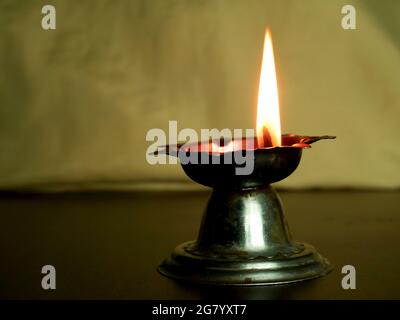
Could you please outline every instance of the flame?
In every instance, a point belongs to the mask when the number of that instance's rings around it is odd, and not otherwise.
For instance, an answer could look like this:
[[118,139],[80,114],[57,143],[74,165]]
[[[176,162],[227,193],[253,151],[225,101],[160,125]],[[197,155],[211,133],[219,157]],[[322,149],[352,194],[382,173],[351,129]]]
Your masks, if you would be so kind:
[[280,118],[277,83],[271,34],[268,28],[266,29],[261,71],[259,87],[257,113],[257,127],[256,125],[258,147],[262,148],[281,145],[281,135]]

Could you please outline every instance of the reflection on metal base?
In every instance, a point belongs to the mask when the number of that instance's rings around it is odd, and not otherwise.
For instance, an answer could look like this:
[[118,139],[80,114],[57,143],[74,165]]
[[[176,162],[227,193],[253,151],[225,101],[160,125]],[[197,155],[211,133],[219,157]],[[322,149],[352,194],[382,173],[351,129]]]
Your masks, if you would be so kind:
[[197,241],[187,242],[178,246],[169,258],[160,265],[159,270],[165,276],[180,280],[206,284],[235,285],[250,285],[275,284],[299,281],[318,277],[327,274],[332,268],[328,261],[321,256],[312,246],[303,243],[293,242],[286,222],[280,200],[275,190],[269,186],[243,190],[214,190],[205,212]]
[[190,248],[194,246],[195,242],[187,242],[177,247],[170,258],[164,261],[159,268],[159,272],[165,276],[179,280],[205,284],[228,285],[268,285],[286,283],[300,281],[314,278],[322,276],[328,273],[332,269],[328,261],[318,254],[313,247],[307,244],[297,244],[304,248],[300,253],[296,253],[288,256],[272,257],[263,256],[244,258],[237,257],[236,259],[220,256],[214,258],[207,256],[196,255],[190,252]]

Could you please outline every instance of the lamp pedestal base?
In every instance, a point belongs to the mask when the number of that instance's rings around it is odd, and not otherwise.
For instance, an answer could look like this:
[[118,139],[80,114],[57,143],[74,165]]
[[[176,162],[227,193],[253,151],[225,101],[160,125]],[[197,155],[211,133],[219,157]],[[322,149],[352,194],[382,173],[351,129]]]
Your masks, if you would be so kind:
[[186,242],[180,245],[173,251],[172,255],[161,264],[158,269],[161,274],[174,279],[206,284],[227,285],[266,285],[292,282],[305,280],[323,276],[332,270],[330,263],[324,258],[310,245],[292,241],[279,197],[271,185],[244,190],[222,190],[214,189],[205,212],[197,241]]

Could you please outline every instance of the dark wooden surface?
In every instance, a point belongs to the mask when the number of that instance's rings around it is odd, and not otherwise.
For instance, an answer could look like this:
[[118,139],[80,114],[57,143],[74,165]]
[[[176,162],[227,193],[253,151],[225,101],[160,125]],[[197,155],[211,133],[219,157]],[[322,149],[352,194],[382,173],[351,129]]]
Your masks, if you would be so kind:
[[[155,269],[159,263],[177,244],[196,237],[203,209],[209,195],[207,192],[165,192],[97,193],[38,195],[22,195],[5,193],[0,196],[0,262],[0,298],[59,299],[191,299],[221,297],[230,298],[259,299],[400,299],[400,192],[387,192],[322,191],[316,192],[280,192],[294,239],[310,242],[335,265],[334,271],[324,278],[290,285],[255,287],[210,287],[179,284],[158,274]],[[41,287],[41,267],[47,264],[55,265],[57,273],[57,290],[44,291]],[[357,290],[343,290],[341,286],[341,267],[347,264],[355,265],[357,272]]]

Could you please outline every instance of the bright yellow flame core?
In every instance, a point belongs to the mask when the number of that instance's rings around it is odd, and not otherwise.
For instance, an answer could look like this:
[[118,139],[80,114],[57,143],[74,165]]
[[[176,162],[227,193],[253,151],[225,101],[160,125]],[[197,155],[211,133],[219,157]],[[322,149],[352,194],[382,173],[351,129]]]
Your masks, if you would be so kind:
[[276,75],[272,42],[271,34],[269,29],[266,29],[261,71],[259,86],[257,113],[257,124],[256,128],[257,132],[257,138],[258,146],[260,147],[281,146],[281,137],[280,116]]

